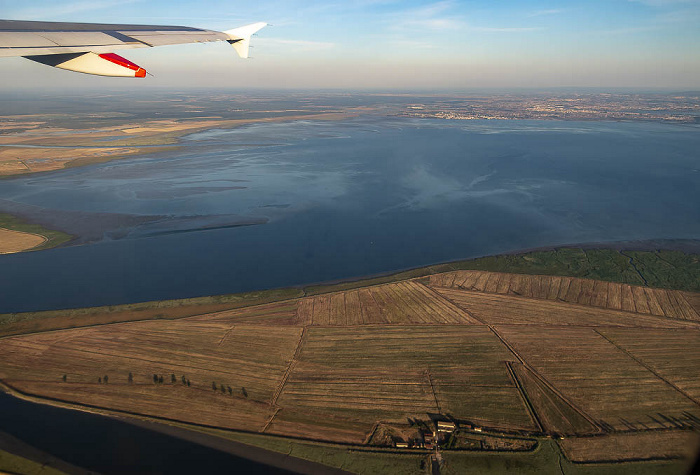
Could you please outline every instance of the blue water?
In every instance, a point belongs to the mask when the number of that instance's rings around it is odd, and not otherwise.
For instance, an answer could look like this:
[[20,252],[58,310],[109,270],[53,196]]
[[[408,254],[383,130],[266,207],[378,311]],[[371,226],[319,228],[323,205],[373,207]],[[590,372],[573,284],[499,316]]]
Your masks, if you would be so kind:
[[120,231],[101,229],[106,238],[92,244],[0,257],[0,313],[218,294],[347,278],[512,250],[569,243],[653,239],[700,239],[700,127],[657,123],[526,121],[456,121],[365,117],[339,122],[299,122],[255,125],[227,131],[215,130],[195,134],[183,140],[183,149],[166,157],[154,156],[0,181],[0,198],[56,211],[84,212],[84,227],[96,212],[168,217]]
[[[66,462],[91,471],[86,473],[115,474],[155,474],[230,473],[233,466],[238,473],[291,475],[299,462],[292,457],[284,460],[291,470],[279,468],[280,455],[233,442],[225,443],[235,455],[119,420],[93,413],[88,413],[34,403],[11,396],[0,391],[1,430],[44,452],[51,454]],[[260,458],[267,456],[268,463],[260,462]],[[246,455],[255,457],[254,461],[247,459]]]

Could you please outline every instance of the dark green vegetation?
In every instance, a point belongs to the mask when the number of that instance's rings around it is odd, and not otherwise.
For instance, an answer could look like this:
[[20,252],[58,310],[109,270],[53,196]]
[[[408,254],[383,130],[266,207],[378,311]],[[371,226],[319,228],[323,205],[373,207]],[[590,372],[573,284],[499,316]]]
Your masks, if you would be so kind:
[[0,228],[29,233],[36,234],[46,237],[47,241],[41,245],[30,250],[32,251],[43,250],[59,246],[71,240],[73,236],[60,231],[51,230],[47,229],[40,225],[28,223],[17,217],[8,214],[0,213]]
[[605,249],[560,248],[555,250],[531,252],[520,254],[493,256],[453,263],[448,265],[455,270],[477,270],[529,274],[552,275],[583,278],[678,290],[700,292],[700,255],[688,254],[678,251],[620,251]]

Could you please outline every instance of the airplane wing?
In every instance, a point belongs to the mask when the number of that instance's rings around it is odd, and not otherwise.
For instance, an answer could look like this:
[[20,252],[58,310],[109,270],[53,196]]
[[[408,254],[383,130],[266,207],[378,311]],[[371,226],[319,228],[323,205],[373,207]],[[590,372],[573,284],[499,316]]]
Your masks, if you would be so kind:
[[0,20],[0,57],[21,56],[53,67],[95,75],[125,77],[145,77],[147,71],[132,62],[113,53],[115,50],[179,44],[224,41],[229,42],[243,59],[249,56],[250,37],[267,23],[257,23],[222,32],[188,27],[169,26],[104,24]]

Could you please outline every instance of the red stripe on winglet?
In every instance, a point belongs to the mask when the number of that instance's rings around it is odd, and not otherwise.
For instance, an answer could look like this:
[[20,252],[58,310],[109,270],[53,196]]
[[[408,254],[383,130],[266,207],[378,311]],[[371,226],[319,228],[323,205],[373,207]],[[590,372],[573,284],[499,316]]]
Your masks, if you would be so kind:
[[[112,53],[106,53],[104,54],[99,54],[100,58],[107,60],[120,66],[127,68],[131,70],[136,71],[136,77],[145,77],[145,70],[134,63],[116,54]],[[143,73],[140,72],[143,71]]]

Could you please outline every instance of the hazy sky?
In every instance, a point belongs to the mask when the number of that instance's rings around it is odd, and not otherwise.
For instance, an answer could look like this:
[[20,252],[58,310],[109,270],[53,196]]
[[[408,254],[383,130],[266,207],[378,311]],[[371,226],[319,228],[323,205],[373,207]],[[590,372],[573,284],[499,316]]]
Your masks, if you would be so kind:
[[225,43],[116,51],[156,75],[142,80],[91,77],[48,68],[20,58],[0,58],[0,89],[56,85],[72,87],[134,87],[133,81],[144,82],[140,87],[207,86],[302,88],[466,89],[480,87],[557,87],[562,86],[700,88],[700,0],[654,0],[518,1],[510,0],[438,1],[350,0],[321,2],[310,0],[259,0],[247,2],[228,0],[193,1],[169,0],[34,0],[30,1],[0,0],[0,18],[8,19],[186,25],[214,29],[227,29],[258,21],[272,23],[254,39],[253,59],[244,61]]

